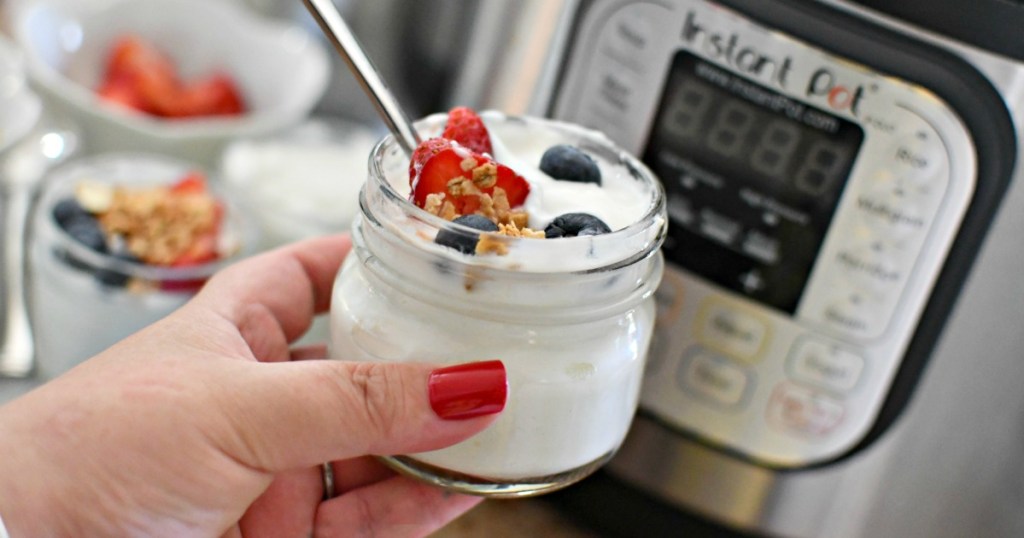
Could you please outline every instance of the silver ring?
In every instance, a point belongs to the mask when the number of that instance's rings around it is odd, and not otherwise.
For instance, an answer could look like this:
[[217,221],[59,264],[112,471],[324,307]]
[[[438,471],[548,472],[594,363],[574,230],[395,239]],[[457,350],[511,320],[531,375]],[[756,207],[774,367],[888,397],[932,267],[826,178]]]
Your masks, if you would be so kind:
[[323,500],[325,501],[334,498],[336,494],[335,487],[335,478],[333,468],[330,462],[328,462],[321,465],[323,490]]

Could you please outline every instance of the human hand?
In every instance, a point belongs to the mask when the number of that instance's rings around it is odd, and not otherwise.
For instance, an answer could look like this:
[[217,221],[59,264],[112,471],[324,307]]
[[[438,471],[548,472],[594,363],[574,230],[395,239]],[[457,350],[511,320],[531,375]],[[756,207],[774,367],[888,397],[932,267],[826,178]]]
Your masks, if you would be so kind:
[[[0,408],[0,514],[12,536],[371,536],[419,536],[428,534],[476,504],[478,498],[452,494],[392,473],[367,455],[400,454],[441,448],[464,439],[489,425],[505,403],[505,373],[500,364],[465,375],[431,375],[437,365],[353,363],[307,359],[311,351],[292,352],[288,345],[308,328],[315,313],[327,310],[334,276],[351,245],[346,235],[303,242],[244,261],[217,274],[194,299],[165,319],[132,336],[27,395]],[[460,420],[443,419],[445,395],[460,403],[484,395]],[[337,497],[324,502],[320,463],[334,461]]]

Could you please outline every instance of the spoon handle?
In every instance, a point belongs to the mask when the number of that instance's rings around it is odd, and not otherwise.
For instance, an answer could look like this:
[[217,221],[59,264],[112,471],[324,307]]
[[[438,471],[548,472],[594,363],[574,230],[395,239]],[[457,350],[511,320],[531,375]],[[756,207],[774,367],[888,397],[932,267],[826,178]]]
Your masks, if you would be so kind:
[[6,214],[4,225],[4,282],[5,292],[3,330],[3,340],[0,346],[0,377],[27,377],[33,374],[35,367],[35,348],[26,299],[24,247],[26,243],[25,227],[31,199],[31,191],[23,185],[8,189],[4,206]]
[[351,70],[364,90],[371,99],[385,123],[407,154],[411,155],[420,142],[418,134],[393,94],[384,82],[379,73],[343,19],[332,0],[303,0],[307,8]]

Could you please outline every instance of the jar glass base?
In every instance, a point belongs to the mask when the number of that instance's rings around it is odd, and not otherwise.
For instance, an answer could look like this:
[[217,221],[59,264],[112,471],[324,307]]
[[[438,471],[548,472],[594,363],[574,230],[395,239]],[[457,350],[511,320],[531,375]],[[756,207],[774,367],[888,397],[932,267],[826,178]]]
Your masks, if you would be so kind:
[[616,451],[611,451],[584,465],[559,473],[543,476],[510,480],[493,479],[460,473],[443,468],[424,463],[408,456],[390,456],[377,458],[383,463],[397,472],[438,486],[448,490],[489,498],[518,498],[535,496],[555,491],[576,483],[594,472],[610,460]]

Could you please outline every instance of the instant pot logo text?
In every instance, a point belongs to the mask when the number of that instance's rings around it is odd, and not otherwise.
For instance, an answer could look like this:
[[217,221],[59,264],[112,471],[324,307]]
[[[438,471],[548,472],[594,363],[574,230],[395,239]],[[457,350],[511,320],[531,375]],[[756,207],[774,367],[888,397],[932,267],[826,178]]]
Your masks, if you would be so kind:
[[788,76],[792,67],[792,61],[790,57],[780,59],[771,57],[758,51],[754,47],[740,45],[738,33],[727,34],[710,31],[697,21],[695,12],[690,11],[687,15],[682,32],[682,39],[691,46],[701,51],[707,58],[723,62],[740,72],[754,77],[762,81],[770,82],[782,88],[786,87]]
[[832,109],[839,111],[848,111],[855,116],[859,116],[859,106],[864,95],[864,87],[860,85],[852,85],[842,84],[837,81],[835,75],[827,68],[818,68],[812,75],[805,90],[807,97],[823,98]]
[[[689,11],[686,16],[681,35],[683,40],[707,59],[725,64],[740,73],[787,90],[788,79],[794,67],[792,58],[788,56],[778,58],[762,52],[753,46],[740,43],[741,33],[717,32],[698,19],[696,11]],[[806,97],[825,102],[833,110],[858,116],[865,90],[863,86],[840,81],[835,73],[827,67],[820,67],[812,73],[804,90]]]

